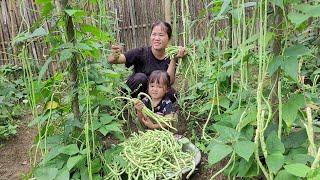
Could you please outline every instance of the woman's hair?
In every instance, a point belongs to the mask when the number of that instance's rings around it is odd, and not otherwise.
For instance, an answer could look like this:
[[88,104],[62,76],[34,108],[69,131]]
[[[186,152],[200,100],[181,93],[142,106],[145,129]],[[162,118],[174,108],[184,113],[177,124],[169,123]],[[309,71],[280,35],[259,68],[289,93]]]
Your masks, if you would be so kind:
[[165,71],[161,70],[156,70],[152,72],[149,77],[149,83],[153,83],[155,82],[159,84],[163,84],[168,88],[170,88],[170,78],[169,74]]
[[164,27],[165,30],[169,38],[170,39],[171,39],[172,33],[172,29],[170,24],[166,22],[159,20],[157,20],[157,21],[153,23],[151,27],[151,32],[156,26],[160,26]]

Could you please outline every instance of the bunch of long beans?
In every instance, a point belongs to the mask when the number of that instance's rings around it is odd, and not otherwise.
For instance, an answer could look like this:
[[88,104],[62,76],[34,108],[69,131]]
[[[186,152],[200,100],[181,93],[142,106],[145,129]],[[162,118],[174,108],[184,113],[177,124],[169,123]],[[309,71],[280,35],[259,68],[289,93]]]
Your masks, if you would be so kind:
[[[178,54],[179,50],[179,46],[176,46],[170,45],[166,48],[165,53],[166,57],[172,59]],[[185,53],[187,54],[192,51],[187,47],[184,47]]]
[[126,165],[124,166],[119,163],[115,163],[108,165],[110,170],[110,174],[107,174],[106,179],[119,179],[126,174],[128,180],[141,178],[144,179],[179,179],[182,174],[182,170],[186,168],[190,168],[191,170],[187,176],[191,175],[195,167],[193,159],[193,153],[187,152],[182,152],[182,144],[178,143],[174,138],[172,133],[167,131],[154,130],[150,130],[145,132],[141,132],[138,134],[134,133],[128,140],[120,144],[123,148],[122,153],[121,151],[120,156],[126,161]]
[[[161,129],[166,130],[167,130],[166,127],[167,127],[175,131],[177,130],[172,124],[173,121],[176,121],[175,117],[162,116],[153,112],[153,108],[152,110],[148,108],[145,106],[143,106],[142,110],[142,114],[145,116],[149,117],[151,120],[160,125]],[[121,97],[117,97],[113,99],[124,99],[128,100],[129,103],[133,103],[137,101],[141,101],[140,99],[136,98]],[[149,100],[151,103],[152,101],[150,97],[150,96],[145,93],[142,92],[138,94],[138,97],[142,97],[140,96],[142,95],[146,96]]]

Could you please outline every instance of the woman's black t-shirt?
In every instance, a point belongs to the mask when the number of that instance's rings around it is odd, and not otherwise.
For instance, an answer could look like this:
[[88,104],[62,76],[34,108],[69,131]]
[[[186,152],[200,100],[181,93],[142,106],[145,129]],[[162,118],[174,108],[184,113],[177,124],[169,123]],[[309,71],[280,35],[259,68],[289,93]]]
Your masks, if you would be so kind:
[[133,69],[134,73],[143,73],[147,75],[148,76],[155,70],[162,70],[166,71],[168,68],[170,61],[169,57],[162,60],[157,59],[153,54],[151,50],[151,46],[147,47],[144,47],[136,48],[126,52],[124,54],[126,58],[125,66],[129,68],[133,65]]

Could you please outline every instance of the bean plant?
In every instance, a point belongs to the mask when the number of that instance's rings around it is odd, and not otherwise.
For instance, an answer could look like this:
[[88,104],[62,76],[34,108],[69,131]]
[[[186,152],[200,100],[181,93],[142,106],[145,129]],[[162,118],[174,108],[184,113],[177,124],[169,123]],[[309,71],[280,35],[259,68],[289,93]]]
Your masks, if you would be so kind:
[[[223,166],[211,175],[211,180],[222,174],[225,178],[306,179],[319,179],[319,169],[320,151],[317,136],[320,130],[316,119],[319,115],[320,99],[319,76],[320,72],[319,67],[320,62],[319,27],[320,6],[318,1],[309,1],[265,0],[248,2],[243,0],[219,0],[207,1],[199,16],[193,19],[190,14],[188,1],[182,0],[180,6],[182,13],[182,35],[183,45],[188,49],[188,55],[179,61],[177,72],[179,96],[178,101],[181,116],[188,125],[186,134],[208,158],[206,166],[211,167],[219,163]],[[122,117],[124,102],[110,100],[120,95],[121,88],[128,89],[124,83],[124,78],[130,73],[120,66],[112,66],[106,62],[110,42],[115,43],[115,33],[116,29],[112,11],[105,7],[106,0],[82,1],[61,1],[61,6],[55,6],[51,0],[40,0],[35,2],[41,7],[40,20],[34,24],[26,24],[27,30],[16,36],[13,42],[19,49],[19,58],[23,67],[23,76],[28,95],[27,99],[33,116],[30,126],[37,126],[39,131],[32,149],[33,155],[31,159],[33,167],[28,177],[39,179],[101,179],[108,175],[119,178],[120,175],[113,175],[126,165],[121,156],[122,147],[115,145],[106,149],[101,140],[106,136],[111,136],[122,142],[125,138],[123,126],[125,122]],[[28,52],[28,48],[35,39],[48,43],[51,47],[46,57],[46,62],[39,68],[34,66]],[[199,39],[192,35],[191,30],[199,28],[205,22],[203,29],[205,36]],[[53,63],[58,64],[60,68],[53,74],[47,74],[48,66]],[[173,33],[178,36],[177,24],[173,23]],[[178,16],[173,7],[173,20],[177,23]],[[227,27],[220,29],[221,21],[229,22]],[[44,22],[50,22],[50,29],[44,29]],[[98,8],[90,11],[88,4]],[[176,7],[177,1],[172,3]]]
[[[200,131],[193,136],[198,146],[207,153],[209,166],[220,162],[225,166],[212,175],[211,179],[215,179],[221,173],[230,178],[243,177],[251,178],[261,176],[267,179],[295,179],[302,178],[315,179],[319,178],[319,147],[315,138],[318,131],[316,117],[319,113],[319,69],[317,65],[319,60],[319,44],[313,43],[318,38],[311,33],[318,32],[319,6],[317,2],[302,3],[297,1],[261,1],[251,2],[231,0],[227,1],[211,1],[204,10],[206,16],[200,16],[195,22],[210,17],[209,22],[208,35],[202,41],[192,40],[187,43],[193,46],[194,52],[188,55],[196,68],[196,75],[190,74],[190,68],[183,65],[179,67],[181,76],[188,76],[188,88],[182,88],[186,93],[180,93],[179,104],[186,116],[191,129],[198,125]],[[212,32],[222,18],[231,22],[228,29],[222,29]],[[280,15],[275,13],[279,13],[283,20],[278,24],[273,24],[272,19]],[[280,42],[279,54],[275,53],[276,42]],[[248,16],[248,9],[252,10],[253,14]],[[308,39],[300,38],[308,35]],[[273,77],[277,77],[275,81]]]
[[[53,179],[57,178],[70,179],[86,178],[91,179],[102,179],[103,175],[108,173],[110,169],[103,165],[104,160],[108,153],[104,153],[103,137],[112,135],[122,141],[124,137],[122,127],[124,122],[118,115],[121,110],[121,104],[110,100],[119,95],[121,88],[125,88],[123,78],[129,73],[120,67],[116,70],[108,64],[106,59],[109,47],[109,42],[114,42],[113,20],[107,13],[104,0],[90,2],[100,10],[95,13],[88,10],[84,1],[61,1],[61,6],[54,7],[53,1],[36,1],[41,8],[40,27],[39,23],[28,25],[29,29],[19,34],[12,42],[19,47],[20,51],[19,57],[23,65],[25,83],[28,90],[28,100],[32,111],[33,119],[28,126],[37,126],[39,131],[32,149],[34,154],[31,158],[33,169],[28,176],[38,179]],[[42,67],[38,68],[32,65],[33,59],[29,57],[27,49],[31,42],[39,39],[49,44],[51,48]],[[51,63],[56,63],[61,68],[51,75],[46,73]],[[50,29],[46,30],[41,24],[50,21]],[[74,39],[70,40],[70,31],[73,31]],[[74,110],[75,106],[79,107],[79,115]],[[71,29],[68,23],[71,19],[72,23]],[[76,61],[76,69],[74,69],[74,61]],[[74,101],[75,97],[78,102]]]
[[26,93],[24,89],[24,84],[22,78],[16,78],[21,74],[22,68],[17,66],[8,65],[0,66],[0,90],[1,88],[0,96],[0,140],[6,139],[16,134],[18,132],[16,131],[18,124],[18,120],[26,113],[25,109],[26,97]]

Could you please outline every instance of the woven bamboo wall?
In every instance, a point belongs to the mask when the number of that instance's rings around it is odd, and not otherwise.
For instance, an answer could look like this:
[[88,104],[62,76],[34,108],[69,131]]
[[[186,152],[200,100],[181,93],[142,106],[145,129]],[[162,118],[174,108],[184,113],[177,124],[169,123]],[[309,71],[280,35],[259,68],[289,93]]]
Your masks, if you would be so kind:
[[116,12],[119,20],[118,24],[119,26],[119,33],[117,38],[119,42],[124,44],[124,50],[132,49],[132,48],[148,44],[149,42],[150,28],[153,22],[158,19],[165,20],[164,13],[164,5],[163,0],[122,0],[118,1],[115,1],[114,8],[109,10]]
[[[26,24],[30,24],[36,20],[38,16],[37,12],[37,8],[32,0],[25,1],[23,0],[14,1],[10,0],[1,0],[0,9],[1,9],[0,24],[0,65],[9,63],[14,64],[18,64],[17,51],[16,47],[11,45],[11,40],[20,32],[21,32],[27,28]],[[36,57],[41,54],[39,45],[33,43],[31,46],[30,52]]]
[[[176,16],[176,21],[171,23],[174,29],[174,36],[172,40],[173,44],[183,45],[182,35],[181,32],[184,32],[183,27],[183,17],[187,11],[191,20],[195,19],[199,15],[201,10],[211,1],[209,0],[200,1],[196,0],[113,0],[104,0],[105,4],[109,11],[115,14],[117,19],[118,28],[114,29],[117,33],[117,41],[124,44],[124,51],[141,46],[145,46],[149,44],[149,39],[152,23],[156,20],[166,20],[166,9],[171,8],[171,22]],[[0,65],[9,63],[12,64],[20,64],[19,60],[17,57],[17,48],[11,45],[11,40],[19,33],[24,31],[29,28],[28,26],[37,20],[39,16],[39,8],[34,2],[34,0],[1,0],[0,33]],[[33,41],[29,47],[29,56],[34,59],[34,65],[39,68],[41,67],[46,60],[46,54],[48,54],[49,45],[44,42],[40,39],[35,42]],[[206,23],[209,18],[200,23],[196,27],[192,27],[188,37],[193,38],[204,38],[207,33],[202,29],[208,25]],[[54,73],[54,69],[58,68],[54,60],[49,67],[50,74]],[[219,30],[229,24],[223,20],[217,27]],[[168,7],[165,2],[170,2],[170,6]],[[89,9],[96,9],[93,7],[86,7]],[[44,29],[48,29],[47,25],[46,23]]]

